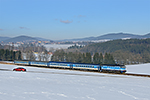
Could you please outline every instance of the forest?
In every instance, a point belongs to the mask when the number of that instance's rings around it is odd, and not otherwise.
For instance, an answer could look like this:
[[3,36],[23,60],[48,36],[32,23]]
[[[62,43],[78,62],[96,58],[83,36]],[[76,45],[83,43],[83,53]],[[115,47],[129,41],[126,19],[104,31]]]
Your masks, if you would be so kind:
[[150,62],[150,38],[146,39],[128,39],[124,40],[120,39],[118,40],[114,40],[102,43],[96,43],[89,45],[88,45],[83,48],[79,49],[80,52],[88,52],[93,53],[98,52],[98,53],[102,52],[103,54],[108,53],[109,53],[113,55],[115,61],[120,64],[120,63],[127,64],[143,63],[147,63]]
[[102,54],[103,53],[95,53],[95,54],[91,56],[91,53],[89,52],[84,53],[76,52],[66,52],[63,50],[58,50],[53,54],[52,59],[52,61],[64,61],[69,62],[80,63],[84,63],[99,64],[115,64],[115,62],[113,56],[109,53],[105,53],[104,57]]
[[10,61],[17,60],[22,60],[22,58],[21,51],[11,51],[13,50],[9,51],[8,49],[4,50],[5,49],[0,49],[0,60]]

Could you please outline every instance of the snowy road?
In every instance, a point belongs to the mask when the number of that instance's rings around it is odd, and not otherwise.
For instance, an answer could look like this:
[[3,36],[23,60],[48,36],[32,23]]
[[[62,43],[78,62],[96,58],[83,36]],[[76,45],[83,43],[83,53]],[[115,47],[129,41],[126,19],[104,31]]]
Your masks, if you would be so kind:
[[46,69],[31,67],[26,67],[27,71],[28,72],[13,72],[12,69],[18,66],[14,65],[8,65],[0,64],[0,85],[1,83],[0,90],[0,100],[101,100],[150,100],[150,94],[149,96],[150,90],[150,78],[140,77],[127,76],[119,75],[110,75],[98,73],[84,72],[74,71],[64,70]]

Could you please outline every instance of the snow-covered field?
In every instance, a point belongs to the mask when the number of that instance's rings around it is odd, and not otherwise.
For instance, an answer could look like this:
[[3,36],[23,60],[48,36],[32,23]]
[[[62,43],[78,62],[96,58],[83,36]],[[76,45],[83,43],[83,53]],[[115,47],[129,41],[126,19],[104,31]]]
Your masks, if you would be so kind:
[[126,65],[127,69],[127,73],[132,73],[139,74],[143,74],[150,75],[150,63],[146,63],[148,64],[144,64],[130,65]]
[[73,44],[47,44],[43,45],[45,46],[47,50],[52,49],[50,48],[57,49],[67,49],[69,47],[75,45]]
[[149,96],[150,90],[150,78],[142,77],[127,76],[121,75],[115,75],[98,73],[74,71],[53,69],[30,67],[25,67],[27,70],[27,72],[13,72],[12,69],[18,65],[10,65],[0,64],[0,100],[150,100],[150,94]]

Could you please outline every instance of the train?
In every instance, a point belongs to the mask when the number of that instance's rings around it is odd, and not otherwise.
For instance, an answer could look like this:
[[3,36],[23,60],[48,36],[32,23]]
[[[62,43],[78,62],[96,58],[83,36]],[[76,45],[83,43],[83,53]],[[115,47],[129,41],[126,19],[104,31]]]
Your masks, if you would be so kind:
[[51,61],[45,62],[47,61],[26,61],[16,60],[15,59],[14,64],[25,65],[27,65],[41,67],[57,68],[69,69],[82,70],[95,71],[102,72],[117,73],[124,73],[128,70],[126,70],[126,66],[125,65],[113,64],[100,64],[102,65],[98,64],[93,64],[81,63],[65,62]]

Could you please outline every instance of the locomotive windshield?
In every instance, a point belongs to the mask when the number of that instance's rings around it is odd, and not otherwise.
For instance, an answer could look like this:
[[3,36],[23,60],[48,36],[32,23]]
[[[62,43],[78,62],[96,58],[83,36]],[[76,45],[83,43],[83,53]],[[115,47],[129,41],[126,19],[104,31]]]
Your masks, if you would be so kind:
[[126,66],[122,65],[123,66],[119,66],[122,68],[126,68]]

